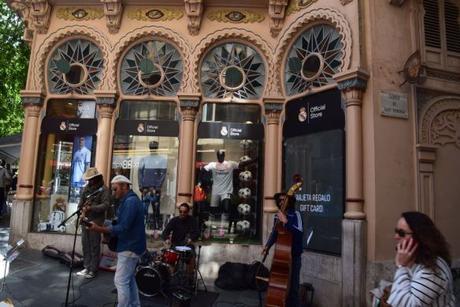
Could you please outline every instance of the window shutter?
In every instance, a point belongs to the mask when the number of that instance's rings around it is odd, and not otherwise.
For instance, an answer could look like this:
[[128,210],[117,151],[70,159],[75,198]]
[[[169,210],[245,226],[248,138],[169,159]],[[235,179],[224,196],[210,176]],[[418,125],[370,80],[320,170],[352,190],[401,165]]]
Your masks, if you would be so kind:
[[425,13],[424,19],[425,41],[425,45],[430,47],[441,48],[440,32],[439,15],[439,9],[438,0],[424,0],[423,2]]
[[460,10],[457,3],[456,5],[452,0],[446,0],[444,10],[445,17],[446,37],[447,51],[460,52],[460,18],[459,14]]

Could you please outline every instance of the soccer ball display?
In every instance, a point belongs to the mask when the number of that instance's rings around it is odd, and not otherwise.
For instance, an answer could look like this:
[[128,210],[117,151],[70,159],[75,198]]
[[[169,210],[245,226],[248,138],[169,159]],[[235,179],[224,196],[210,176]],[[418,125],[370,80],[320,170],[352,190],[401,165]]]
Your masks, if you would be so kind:
[[247,182],[251,180],[252,178],[252,173],[249,171],[242,171],[244,172],[240,172],[239,176],[239,180],[242,181]]
[[247,162],[251,160],[251,158],[249,156],[245,155],[243,156],[238,160],[241,162]]
[[250,222],[247,220],[240,220],[242,221],[238,221],[236,225],[237,231],[242,232],[248,231],[250,228]]
[[240,147],[244,148],[242,149],[248,149],[251,145],[252,147],[253,141],[251,140],[241,140],[240,143]]
[[251,197],[251,190],[248,188],[241,188],[240,190],[239,188],[238,194],[240,198],[242,198],[246,199]]
[[241,203],[243,204],[239,204],[237,209],[240,214],[243,215],[247,215],[249,214],[251,210],[251,206],[250,205],[246,203]]

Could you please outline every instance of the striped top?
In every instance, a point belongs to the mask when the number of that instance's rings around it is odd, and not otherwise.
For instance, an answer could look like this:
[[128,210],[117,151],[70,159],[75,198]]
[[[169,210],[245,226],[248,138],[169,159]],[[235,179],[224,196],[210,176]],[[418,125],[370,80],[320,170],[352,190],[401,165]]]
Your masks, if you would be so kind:
[[453,292],[453,280],[450,268],[446,262],[442,258],[438,257],[436,263],[437,269],[434,271],[421,264],[414,264],[411,268],[403,267],[398,268],[395,274],[390,296],[387,302],[393,307],[427,306],[442,307],[455,307],[455,298]]

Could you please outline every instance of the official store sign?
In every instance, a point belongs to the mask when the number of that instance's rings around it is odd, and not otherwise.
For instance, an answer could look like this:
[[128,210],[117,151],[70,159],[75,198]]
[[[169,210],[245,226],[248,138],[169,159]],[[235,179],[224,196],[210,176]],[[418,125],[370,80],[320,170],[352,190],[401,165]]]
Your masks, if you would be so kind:
[[286,121],[283,129],[285,137],[292,137],[316,132],[337,129],[342,129],[344,126],[344,113],[341,107],[341,98],[339,90],[331,90],[326,92],[299,98],[288,103],[286,109]]
[[93,119],[69,119],[49,118],[45,118],[42,122],[41,128],[42,132],[51,133],[65,133],[83,135],[91,134],[95,134],[97,131],[97,120]]
[[389,117],[401,118],[408,119],[408,99],[407,94],[395,92],[381,91],[380,94],[380,111],[381,115]]
[[235,139],[263,139],[264,134],[263,125],[259,123],[260,124],[247,124],[228,122],[222,122],[218,123],[212,122],[203,122],[199,124],[198,133],[199,138],[216,138],[220,139],[224,138]]
[[179,127],[177,121],[151,121],[129,120],[118,120],[116,124],[115,130],[116,134],[121,135],[139,135],[162,136],[169,136],[173,137],[178,136],[179,132]]

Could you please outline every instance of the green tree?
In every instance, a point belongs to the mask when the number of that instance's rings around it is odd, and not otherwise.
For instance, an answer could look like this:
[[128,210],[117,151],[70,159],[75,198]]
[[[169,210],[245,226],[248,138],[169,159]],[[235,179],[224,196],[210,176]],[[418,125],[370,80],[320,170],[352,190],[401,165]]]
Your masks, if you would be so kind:
[[6,0],[0,0],[0,136],[11,135],[22,131],[23,125],[23,110],[20,97],[20,90],[24,89],[27,75],[30,51],[28,46],[22,39],[24,28],[22,21],[6,4]]

